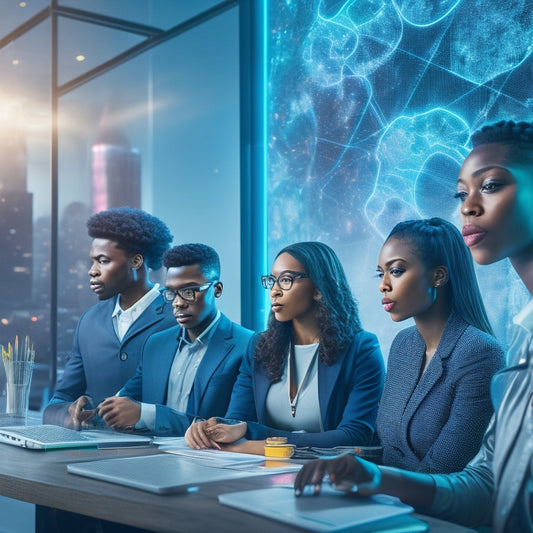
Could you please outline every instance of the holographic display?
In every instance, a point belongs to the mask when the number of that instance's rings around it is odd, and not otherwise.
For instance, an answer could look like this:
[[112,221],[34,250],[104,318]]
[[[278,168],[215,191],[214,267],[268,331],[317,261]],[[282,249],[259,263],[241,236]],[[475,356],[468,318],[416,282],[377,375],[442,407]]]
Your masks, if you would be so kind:
[[[469,135],[481,125],[503,119],[532,120],[532,88],[533,6],[526,0],[500,3],[489,0],[376,0],[320,1],[272,0],[268,2],[267,29],[268,101],[267,117],[268,261],[286,244],[302,240],[318,240],[331,244],[342,260],[360,306],[360,312],[365,327],[379,336],[386,357],[391,339],[406,323],[395,325],[381,308],[377,279],[373,279],[380,247],[393,224],[408,218],[440,216],[460,225],[455,184],[460,166],[469,150]],[[506,262],[476,269],[490,318],[499,337],[507,343],[509,318],[525,303],[526,292]]]

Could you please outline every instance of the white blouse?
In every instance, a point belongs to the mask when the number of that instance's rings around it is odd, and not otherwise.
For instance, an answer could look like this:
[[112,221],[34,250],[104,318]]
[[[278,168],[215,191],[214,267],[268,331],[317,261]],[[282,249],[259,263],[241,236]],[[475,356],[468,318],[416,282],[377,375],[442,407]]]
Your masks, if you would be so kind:
[[287,356],[284,372],[280,381],[271,385],[266,398],[266,421],[268,426],[281,430],[290,431],[319,432],[323,431],[318,394],[318,377],[317,373],[318,363],[318,343],[309,345],[295,345],[294,350],[296,374],[296,380],[299,390],[296,400],[296,409],[294,418],[291,413],[291,404],[289,398],[289,366],[288,362],[289,352]]

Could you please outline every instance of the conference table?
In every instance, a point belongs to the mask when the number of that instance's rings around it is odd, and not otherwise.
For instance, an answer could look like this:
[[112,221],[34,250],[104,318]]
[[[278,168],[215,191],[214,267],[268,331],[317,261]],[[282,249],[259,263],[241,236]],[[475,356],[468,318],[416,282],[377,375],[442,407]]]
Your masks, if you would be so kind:
[[[86,449],[47,451],[29,450],[0,443],[0,494],[14,499],[68,511],[159,532],[183,532],[190,533],[250,531],[257,533],[274,530],[278,533],[303,531],[298,528],[219,504],[218,495],[225,493],[264,488],[292,482],[296,473],[279,473],[201,484],[197,492],[159,495],[102,481],[81,477],[67,472],[68,463],[107,458],[134,456],[161,453],[156,447],[108,449]],[[412,515],[427,522],[432,533],[463,533],[471,530],[451,523],[415,514]]]

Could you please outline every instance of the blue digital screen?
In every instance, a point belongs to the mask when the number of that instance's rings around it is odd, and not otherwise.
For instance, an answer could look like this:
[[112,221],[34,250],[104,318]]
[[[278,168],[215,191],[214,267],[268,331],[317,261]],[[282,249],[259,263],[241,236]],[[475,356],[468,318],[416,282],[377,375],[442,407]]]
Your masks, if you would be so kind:
[[[267,8],[267,192],[268,262],[285,244],[305,240],[320,240],[332,246],[340,257],[359,303],[363,326],[378,335],[386,358],[390,342],[398,330],[411,324],[394,324],[382,309],[375,273],[379,251],[386,235],[397,222],[410,218],[441,216],[460,226],[457,201],[454,196],[458,171],[469,150],[470,134],[484,124],[503,119],[532,120],[533,10],[529,1],[497,2],[490,0],[382,0],[322,1],[270,0]],[[506,261],[476,269],[482,292],[496,335],[507,344],[510,319],[523,305],[529,296]]]

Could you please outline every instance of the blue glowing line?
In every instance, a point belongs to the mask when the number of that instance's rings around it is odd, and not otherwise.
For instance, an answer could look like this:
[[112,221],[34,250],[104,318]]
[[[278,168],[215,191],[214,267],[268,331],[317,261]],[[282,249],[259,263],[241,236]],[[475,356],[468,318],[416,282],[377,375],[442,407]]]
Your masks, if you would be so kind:
[[[436,63],[431,63],[430,60],[424,58],[418,55],[408,51],[402,48],[398,48],[399,51],[424,63],[427,63],[436,69],[451,75],[473,85],[472,89],[460,95],[459,99],[464,98],[464,96],[481,88],[484,88],[498,96],[503,96],[521,105],[525,103],[500,90],[496,89],[487,84],[493,82],[493,80],[483,83],[479,83],[460,75],[455,72]],[[514,68],[508,73],[512,75]],[[456,102],[458,99],[457,99],[452,102]],[[450,106],[450,103],[446,104]]]
[[[383,127],[388,123],[387,119],[386,119],[381,107],[378,103],[373,96],[370,104],[370,108],[371,108],[374,114],[374,115],[379,121],[380,126]],[[368,138],[372,136],[367,137]]]
[[[262,11],[263,26],[262,27],[262,48],[261,52],[262,64],[261,95],[260,101],[262,108],[260,116],[262,121],[262,177],[261,190],[262,198],[262,230],[260,262],[262,273],[267,273],[268,229],[268,177],[267,170],[268,124],[268,89],[267,85],[268,75],[268,11],[268,0],[263,0]],[[269,308],[269,303],[268,292],[264,291],[262,303],[262,308],[264,312],[263,328],[266,327],[269,314],[266,310]]]
[[264,271],[266,272],[266,253],[268,241],[268,215],[267,208],[268,204],[267,200],[268,196],[267,163],[268,129],[267,78],[268,72],[267,66],[268,64],[268,16],[267,0],[263,0],[262,11],[263,26],[262,29],[262,51],[261,49],[262,65],[261,94],[260,100],[262,108],[261,112],[262,128],[262,137],[261,141],[262,147],[262,198],[263,202],[262,209],[263,220],[262,225],[262,240],[263,246],[261,263]]
[[[504,97],[508,99],[517,105],[529,111],[530,109],[528,103],[517,99],[514,97],[504,92],[502,89],[507,83],[509,79],[514,73],[514,69],[507,73],[505,80],[501,83],[500,89],[496,89],[486,84],[478,84],[473,87],[468,91],[462,94],[457,98],[447,103],[447,106],[451,106],[467,96],[475,92],[480,88],[484,88],[492,94],[495,98]],[[494,101],[490,107],[493,107]],[[484,120],[484,116],[480,118]],[[491,103],[488,101],[487,105]],[[475,123],[473,126],[475,130]],[[487,112],[486,112],[481,115],[483,115]]]
[[368,107],[370,99],[372,93],[371,90],[372,88],[367,79],[361,78],[364,83],[366,84],[369,91],[369,98],[367,102],[363,107],[364,111],[359,114],[359,119],[357,123],[353,129],[352,134],[348,142],[345,146],[345,148],[339,156],[335,165],[333,165],[329,171],[325,174],[324,178],[330,178],[336,169],[337,170],[343,159],[345,155],[347,150],[353,146],[352,142],[354,138],[357,134],[361,123],[365,115],[365,112]]
[[451,14],[456,8],[460,4],[462,0],[458,0],[442,15],[439,18],[433,19],[429,22],[424,24],[415,22],[407,18],[397,4],[397,0],[393,0],[393,4],[402,19],[406,21],[409,25],[420,28],[424,28],[432,26],[438,23]]
[[[419,77],[419,82],[413,89],[413,90],[402,109],[407,109],[415,93],[418,88],[420,83],[424,76],[430,66],[437,66],[432,61],[432,60],[439,49],[441,44],[442,40],[446,34],[451,24],[453,19],[450,19],[449,23],[441,34],[440,39],[436,40],[432,48],[429,58],[421,61],[425,64],[425,68],[423,72]],[[405,51],[398,47],[399,50]]]

